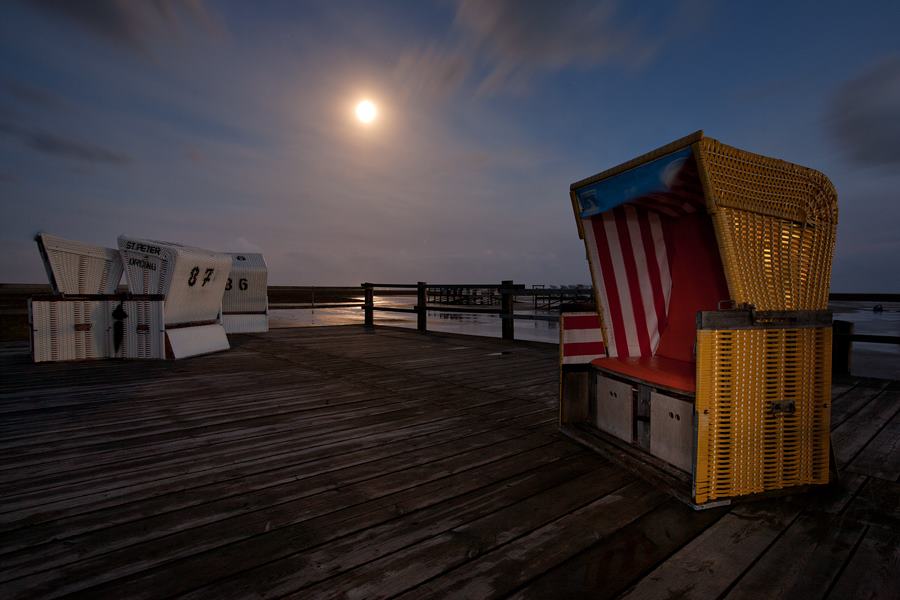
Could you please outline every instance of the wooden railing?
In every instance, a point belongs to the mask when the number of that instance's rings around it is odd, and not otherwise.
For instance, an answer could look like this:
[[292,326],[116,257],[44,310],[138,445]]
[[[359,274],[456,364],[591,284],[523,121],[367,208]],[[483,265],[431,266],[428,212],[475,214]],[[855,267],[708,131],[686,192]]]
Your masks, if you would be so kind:
[[[523,284],[516,285],[512,280],[505,280],[497,284],[428,284],[424,282],[409,284],[362,283],[364,295],[364,325],[369,328],[374,327],[374,311],[413,313],[417,315],[417,330],[421,332],[427,331],[427,314],[429,310],[439,310],[443,312],[450,312],[499,315],[501,322],[501,339],[514,340],[514,322],[516,318],[555,320],[559,318],[555,315],[533,315],[515,314],[514,309],[514,300],[517,295],[526,295],[528,291]],[[500,309],[448,306],[428,306],[427,301],[429,288],[438,288],[442,290],[467,289],[476,289],[496,291],[500,297]],[[375,295],[397,295],[395,294],[376,294],[376,288],[394,290],[415,289],[416,304],[411,308],[377,306],[374,302]]]
[[[548,289],[535,286],[529,289],[510,280],[496,284],[430,284],[423,282],[403,284],[364,283],[359,286],[269,286],[268,291],[271,308],[319,309],[332,308],[359,308],[364,310],[364,324],[373,327],[375,311],[410,313],[417,314],[417,330],[427,331],[427,311],[434,311],[479,314],[498,314],[501,320],[502,338],[514,339],[515,319],[558,321],[558,314],[523,314],[514,312],[514,298],[529,297],[542,303],[548,296],[558,296],[558,303],[590,296],[590,288]],[[27,297],[38,294],[49,293],[49,286],[40,284],[0,284],[0,339],[27,339]],[[836,356],[848,356],[853,342],[900,345],[900,336],[861,334],[855,333],[852,322],[836,320],[834,334],[834,352]],[[499,307],[475,305],[466,306],[428,305],[429,291],[440,290],[441,294],[452,294],[454,290],[486,290],[500,297]],[[828,298],[833,302],[900,303],[900,293],[832,293]],[[416,304],[411,308],[377,306],[374,301],[375,296],[416,296]]]
[[[833,324],[832,355],[832,369],[835,374],[842,375],[849,375],[851,371],[851,361],[854,342],[900,345],[900,336],[884,335],[856,334],[854,323],[844,320],[835,320]],[[900,303],[900,294],[882,293],[832,293],[829,297],[829,302],[870,302],[878,304],[883,303]]]
[[[481,314],[498,314],[501,320],[501,338],[508,340],[515,339],[515,319],[558,321],[558,314],[518,314],[513,310],[516,296],[533,296],[535,300],[538,294],[543,296],[552,291],[535,287],[528,289],[507,279],[499,284],[430,284],[423,282],[412,284],[390,284],[362,283],[363,297],[364,323],[367,328],[374,328],[376,311],[412,313],[417,315],[417,329],[421,332],[427,332],[427,314],[429,310]],[[835,319],[833,333],[832,368],[835,374],[850,374],[852,350],[854,342],[888,344],[900,344],[900,336],[861,334],[854,333],[854,323]],[[451,295],[453,290],[489,290],[491,294],[498,291],[500,298],[500,308],[482,308],[474,306],[440,306],[428,305],[429,292],[433,289],[440,290],[439,296]],[[900,303],[900,294],[833,293],[828,299],[834,302],[838,301]],[[416,305],[410,308],[376,306],[374,299],[379,295],[402,295],[416,295]],[[566,299],[566,292],[561,291],[558,306]],[[575,296],[582,290],[576,290]]]

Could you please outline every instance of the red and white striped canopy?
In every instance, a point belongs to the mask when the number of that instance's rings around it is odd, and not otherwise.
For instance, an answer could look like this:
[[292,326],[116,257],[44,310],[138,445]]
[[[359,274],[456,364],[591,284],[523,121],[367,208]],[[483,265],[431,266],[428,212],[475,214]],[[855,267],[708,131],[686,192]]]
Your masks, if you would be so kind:
[[608,358],[649,358],[658,356],[689,362],[693,360],[696,312],[703,310],[715,310],[719,301],[728,299],[729,295],[711,221],[705,213],[705,198],[692,150],[686,147],[605,178],[588,180],[580,187],[573,186],[603,327],[605,350]]
[[672,286],[669,252],[660,213],[631,205],[624,205],[582,221],[594,281],[598,288],[602,318],[606,328],[606,352],[609,357],[653,356],[659,343],[660,332],[665,328]]

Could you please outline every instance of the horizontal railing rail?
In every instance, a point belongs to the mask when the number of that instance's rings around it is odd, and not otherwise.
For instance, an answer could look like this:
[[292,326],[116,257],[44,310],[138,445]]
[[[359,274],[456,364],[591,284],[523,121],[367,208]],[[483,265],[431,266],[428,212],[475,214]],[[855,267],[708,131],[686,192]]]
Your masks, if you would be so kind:
[[839,293],[832,293],[828,296],[830,301],[851,301],[874,302],[887,302],[900,303],[900,293],[848,293],[843,292]]
[[[364,283],[359,286],[268,286],[269,306],[274,309],[294,309],[359,308],[365,312],[365,324],[372,326],[375,311],[418,314],[417,327],[424,332],[427,328],[427,311],[457,313],[499,315],[504,339],[514,339],[514,320],[558,321],[558,314],[515,313],[514,306],[516,298],[533,298],[534,310],[556,310],[564,301],[592,299],[591,287],[550,288],[538,286],[530,287],[507,280],[498,283],[477,283],[431,284],[423,282],[413,283]],[[29,297],[50,292],[47,284],[0,284],[0,313],[6,318],[16,319],[27,313],[26,302]],[[830,302],[869,302],[878,305],[884,303],[900,303],[900,293],[835,292],[829,295]],[[851,325],[840,330],[844,341],[851,342],[900,345],[900,336],[856,333]],[[375,305],[374,297],[413,296],[417,297],[415,305],[409,308]],[[444,303],[447,298],[461,299],[463,305]],[[477,291],[487,291],[487,296],[477,296]],[[476,291],[470,303],[467,294]],[[439,298],[439,306],[428,300]]]
[[869,343],[892,344],[900,344],[900,336],[877,335],[869,334],[854,334],[856,333],[850,335],[851,341]]
[[[491,284],[429,284],[425,282],[418,282],[414,284],[391,284],[364,282],[361,286],[364,298],[363,308],[364,312],[364,325],[369,328],[373,328],[375,324],[375,312],[387,312],[412,313],[417,314],[417,329],[421,332],[427,331],[428,311],[436,311],[450,313],[461,313],[498,315],[501,321],[501,338],[509,340],[515,339],[515,319],[524,319],[550,321],[558,321],[558,315],[540,315],[516,313],[514,309],[515,297],[526,296],[533,291],[547,292],[549,290],[529,290],[522,284],[516,284],[511,280],[505,280],[499,283]],[[460,292],[468,292],[472,290],[487,290],[498,293],[500,308],[484,308],[476,305],[470,306],[437,306],[428,303],[429,293],[446,295],[447,290],[456,290]],[[391,288],[398,289],[416,289],[416,304],[411,308],[404,308],[383,306],[375,304],[374,297],[384,295],[382,290]]]
[[[513,308],[515,298],[531,296],[536,298],[559,295],[557,308],[567,296],[575,299],[592,297],[591,288],[545,288],[535,287],[528,289],[511,281],[504,281],[499,284],[429,284],[425,282],[414,284],[387,284],[365,283],[361,286],[365,295],[363,308],[366,313],[364,321],[367,327],[374,327],[374,313],[378,311],[414,313],[418,315],[417,328],[423,332],[427,330],[427,311],[437,311],[449,313],[461,313],[498,315],[501,320],[502,339],[514,339],[514,323],[516,319],[537,321],[558,322],[559,314],[530,314],[516,313]],[[485,308],[478,305],[468,306],[436,306],[427,302],[428,295],[435,290],[493,290],[500,294],[500,308]],[[377,288],[417,289],[417,304],[411,308],[399,308],[374,305],[374,296],[384,295]],[[900,336],[863,334],[853,333],[852,322],[849,327],[841,326],[839,335],[848,343],[857,342],[887,344],[900,344]],[[829,301],[900,302],[900,294],[880,293],[834,293],[829,296]]]

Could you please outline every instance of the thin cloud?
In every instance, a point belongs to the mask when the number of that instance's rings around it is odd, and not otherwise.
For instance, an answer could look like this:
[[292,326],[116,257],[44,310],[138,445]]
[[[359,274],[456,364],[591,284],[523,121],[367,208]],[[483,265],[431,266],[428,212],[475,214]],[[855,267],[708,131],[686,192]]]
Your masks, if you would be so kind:
[[102,163],[118,165],[124,165],[131,162],[131,158],[125,155],[100,146],[53,134],[36,130],[32,130],[5,123],[0,123],[0,133],[16,140],[24,146],[41,153],[53,156],[91,163]]
[[490,1],[464,0],[457,6],[456,25],[463,35],[464,44],[486,62],[486,74],[479,86],[479,90],[490,93],[526,82],[534,73],[557,70],[568,67],[586,67],[604,63],[613,59],[631,59],[637,56],[643,57],[653,52],[652,45],[642,46],[639,33],[635,28],[616,18],[616,5],[612,2],[542,2],[524,3],[513,0]]
[[668,16],[652,19],[666,22],[665,32],[651,31],[645,22],[623,15],[618,2],[611,0],[573,0],[568,2],[500,0],[459,0],[447,44],[429,46],[402,56],[394,75],[413,91],[438,96],[454,91],[465,82],[472,83],[479,94],[493,94],[506,91],[523,91],[538,75],[570,68],[589,68],[604,64],[641,65],[652,59],[662,47],[682,32],[691,30],[704,20],[706,11],[705,3],[697,0],[687,0],[674,4]]
[[860,165],[887,167],[900,165],[900,86],[900,57],[894,57],[877,65],[843,84],[837,91],[832,100],[827,122],[835,138],[850,159]]
[[394,75],[402,84],[400,88],[404,96],[409,97],[442,98],[450,94],[461,86],[470,73],[472,66],[471,58],[462,52],[449,52],[434,46],[407,53],[401,57],[394,71]]
[[56,109],[65,105],[65,101],[61,96],[42,88],[23,82],[11,79],[0,81],[0,87],[5,90],[6,94],[21,104],[31,107],[46,109]]
[[152,1],[110,0],[19,0],[47,15],[75,25],[84,31],[131,50],[143,51],[148,41],[162,32],[172,31],[183,32],[187,27],[197,25],[211,32],[219,33],[223,30],[221,20],[200,0],[156,0]]

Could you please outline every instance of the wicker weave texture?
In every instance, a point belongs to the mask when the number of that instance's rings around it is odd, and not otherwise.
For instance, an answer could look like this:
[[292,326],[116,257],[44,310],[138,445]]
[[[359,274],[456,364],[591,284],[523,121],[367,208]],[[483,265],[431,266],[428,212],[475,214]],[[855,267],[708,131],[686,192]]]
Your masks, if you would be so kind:
[[798,222],[738,209],[721,208],[712,215],[724,268],[732,299],[741,304],[750,304],[763,311],[806,310],[827,310],[832,257],[835,240],[835,227],[829,224],[823,227],[809,226]]
[[827,483],[829,478],[831,328],[798,328],[790,329],[698,330],[697,396],[697,445],[695,479],[695,500],[697,504],[802,485]]
[[115,292],[122,275],[123,265],[121,258],[116,250],[58,237],[45,233],[39,233],[35,238],[40,248],[46,269],[51,276],[50,280],[54,293],[69,294],[110,294]]
[[222,308],[225,313],[251,313],[266,312],[268,308],[267,287],[267,267],[262,254],[234,253],[228,253],[232,259],[231,269],[222,302]]
[[709,211],[712,215],[726,276],[733,301],[744,304],[751,304],[759,310],[826,310],[837,224],[837,195],[828,178],[815,170],[730,147],[710,138],[703,138],[693,146],[700,162],[701,177]]
[[49,362],[106,358],[109,354],[109,345],[108,332],[111,318],[105,301],[68,300],[70,301],[30,301],[29,308],[32,332],[32,355],[34,362]]
[[111,315],[120,304],[127,315],[122,325],[122,341],[117,351],[115,343],[115,320],[112,321],[109,331],[109,339],[110,357],[132,359],[166,359],[165,347],[164,302],[160,300],[127,300],[122,302],[110,301],[108,310]]

